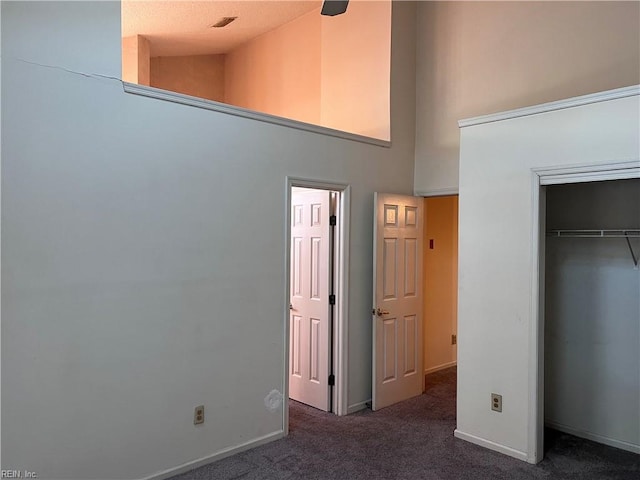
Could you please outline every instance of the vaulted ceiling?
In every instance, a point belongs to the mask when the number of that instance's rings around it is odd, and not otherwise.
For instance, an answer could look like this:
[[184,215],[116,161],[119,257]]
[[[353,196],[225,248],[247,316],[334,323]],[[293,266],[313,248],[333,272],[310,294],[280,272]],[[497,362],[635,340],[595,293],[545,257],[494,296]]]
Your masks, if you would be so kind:
[[[215,54],[225,53],[255,37],[321,7],[321,0],[297,0],[293,1],[259,0],[219,1],[215,0],[191,1],[170,1],[160,0],[152,1],[122,0],[122,36],[143,35],[151,42],[151,56],[169,56]],[[235,21],[222,28],[215,28],[211,26],[225,17],[238,17]]]

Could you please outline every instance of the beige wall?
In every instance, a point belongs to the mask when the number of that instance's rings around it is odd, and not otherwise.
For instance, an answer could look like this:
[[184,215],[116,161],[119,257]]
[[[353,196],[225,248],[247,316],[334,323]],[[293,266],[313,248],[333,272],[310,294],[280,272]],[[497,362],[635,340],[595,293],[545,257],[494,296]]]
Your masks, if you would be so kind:
[[[458,196],[425,198],[424,265],[424,369],[427,373],[451,366],[456,362],[456,345],[451,345],[451,335],[457,333],[457,244]],[[430,241],[433,241],[433,248],[430,248]]]
[[333,128],[390,141],[389,106],[390,50],[391,26],[391,1],[350,1],[346,14],[334,17],[321,17],[322,27],[322,41],[321,124]]
[[461,119],[640,83],[640,2],[419,2],[417,20],[417,127],[415,189],[418,194],[458,189],[459,134],[457,121]]
[[266,33],[230,52],[226,57],[225,102],[237,106],[315,124],[320,124],[320,102],[319,98],[321,73],[319,10],[315,10],[277,29]]
[[216,101],[224,101],[225,90],[224,77],[224,55],[194,55],[192,56],[162,57],[155,57],[151,58],[150,68],[151,72],[150,85],[154,87]]
[[144,37],[140,35],[126,37],[122,39],[122,79],[127,82],[150,86],[150,45],[148,40]]

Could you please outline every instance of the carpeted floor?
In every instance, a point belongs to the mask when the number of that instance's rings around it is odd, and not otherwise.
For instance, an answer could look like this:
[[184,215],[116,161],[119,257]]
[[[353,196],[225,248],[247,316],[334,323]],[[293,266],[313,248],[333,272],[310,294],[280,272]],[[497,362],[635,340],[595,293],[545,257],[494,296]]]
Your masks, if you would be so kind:
[[456,371],[454,367],[427,376],[426,394],[376,412],[366,410],[344,417],[337,417],[292,401],[290,405],[290,435],[285,438],[175,477],[171,480],[278,480],[282,479],[301,480],[321,479],[326,480],[431,480],[469,479],[474,480],[497,479],[511,480],[528,479],[605,480],[640,480],[640,456],[554,431],[547,432],[545,440],[545,460],[535,466],[454,438],[455,416]]

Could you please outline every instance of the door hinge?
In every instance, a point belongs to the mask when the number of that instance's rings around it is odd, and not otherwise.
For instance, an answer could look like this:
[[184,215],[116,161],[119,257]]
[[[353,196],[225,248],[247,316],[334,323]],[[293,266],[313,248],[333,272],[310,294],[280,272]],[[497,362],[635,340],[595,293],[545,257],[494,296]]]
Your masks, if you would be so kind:
[[330,374],[328,378],[328,385],[331,386],[335,386],[335,376],[334,374]]
[[331,305],[335,305],[336,301],[336,296],[334,294],[330,294],[332,295],[329,295],[329,304]]
[[336,226],[337,224],[337,216],[335,215],[331,215],[329,221],[330,219],[330,226]]

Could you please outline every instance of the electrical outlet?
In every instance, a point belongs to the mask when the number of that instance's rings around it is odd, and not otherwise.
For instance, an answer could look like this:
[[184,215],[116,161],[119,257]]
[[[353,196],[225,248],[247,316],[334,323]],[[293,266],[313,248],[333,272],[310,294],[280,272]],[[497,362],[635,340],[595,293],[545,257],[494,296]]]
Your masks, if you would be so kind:
[[200,406],[195,407],[194,416],[194,425],[203,424],[204,422],[204,405],[200,405]]
[[452,334],[451,337],[451,343],[452,345],[456,345],[457,343],[457,336],[456,334]]
[[491,393],[491,410],[498,412],[502,412],[502,395],[497,394],[495,393]]

